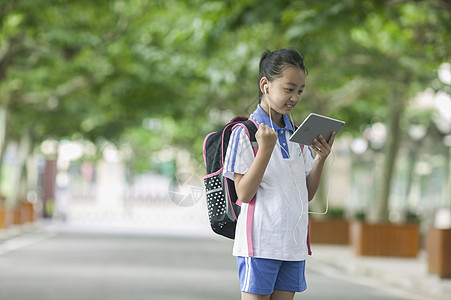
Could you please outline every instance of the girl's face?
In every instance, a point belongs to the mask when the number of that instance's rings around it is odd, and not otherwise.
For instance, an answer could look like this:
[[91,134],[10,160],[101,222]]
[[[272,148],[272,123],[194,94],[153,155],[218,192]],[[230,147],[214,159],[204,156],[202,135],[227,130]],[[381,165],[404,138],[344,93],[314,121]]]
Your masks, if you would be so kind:
[[289,114],[300,101],[305,85],[305,74],[303,70],[295,66],[286,66],[281,76],[271,81],[263,80],[267,78],[262,78],[263,85],[268,83],[267,95],[264,94],[261,102],[261,106],[268,114],[269,108],[268,101],[270,101],[271,113],[278,117],[282,118],[282,114]]

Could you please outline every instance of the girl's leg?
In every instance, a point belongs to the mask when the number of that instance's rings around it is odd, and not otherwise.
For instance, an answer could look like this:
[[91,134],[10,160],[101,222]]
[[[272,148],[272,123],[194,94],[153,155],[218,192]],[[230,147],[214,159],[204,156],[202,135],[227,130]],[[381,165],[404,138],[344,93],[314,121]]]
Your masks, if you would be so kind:
[[272,299],[271,296],[272,295],[260,295],[243,292],[241,294],[241,300],[268,300]]
[[272,295],[271,294],[270,300],[293,300],[295,294],[294,292],[278,290],[275,290]]
[[295,294],[294,292],[278,290],[276,290],[270,295],[260,295],[243,292],[241,294],[241,299],[244,300],[293,300]]

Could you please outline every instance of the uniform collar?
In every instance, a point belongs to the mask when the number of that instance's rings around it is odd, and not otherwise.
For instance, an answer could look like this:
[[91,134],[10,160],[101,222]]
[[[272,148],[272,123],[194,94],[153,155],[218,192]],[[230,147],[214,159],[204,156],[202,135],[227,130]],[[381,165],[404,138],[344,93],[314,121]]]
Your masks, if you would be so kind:
[[[266,113],[261,107],[259,103],[256,109],[253,113],[252,112],[251,118],[253,118],[258,124],[263,123],[270,126],[273,125],[275,130],[277,131],[281,129],[278,125],[271,121],[269,117]],[[284,114],[283,117],[285,125],[284,129],[293,131],[294,132],[292,125],[287,115]]]

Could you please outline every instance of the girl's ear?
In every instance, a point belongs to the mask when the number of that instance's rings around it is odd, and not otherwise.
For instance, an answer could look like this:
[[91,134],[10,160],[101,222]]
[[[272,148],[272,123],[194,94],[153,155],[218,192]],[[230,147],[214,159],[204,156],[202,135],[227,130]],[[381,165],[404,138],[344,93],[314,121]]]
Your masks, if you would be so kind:
[[267,94],[268,90],[267,90],[269,87],[269,81],[266,77],[262,77],[260,80],[260,89],[263,94]]

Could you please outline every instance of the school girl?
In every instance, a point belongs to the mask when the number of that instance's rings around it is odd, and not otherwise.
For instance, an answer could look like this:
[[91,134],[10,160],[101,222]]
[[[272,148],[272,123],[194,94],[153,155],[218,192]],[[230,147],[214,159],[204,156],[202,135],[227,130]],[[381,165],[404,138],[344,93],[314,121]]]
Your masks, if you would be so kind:
[[[224,176],[234,180],[238,198],[243,204],[237,222],[233,253],[237,258],[242,299],[265,299],[278,300],[293,299],[295,292],[301,292],[306,289],[305,272],[305,262],[308,252],[307,245],[308,203],[313,197],[319,185],[324,163],[330,152],[334,139],[334,132],[328,143],[321,135],[310,147],[303,147],[288,140],[294,129],[289,117],[291,112],[301,100],[305,85],[306,70],[303,56],[298,51],[291,49],[281,49],[273,52],[266,50],[261,57],[259,67],[259,104],[251,116],[259,125],[256,137],[259,147],[255,157],[250,141],[242,127],[238,127],[232,132],[224,164]],[[310,149],[316,152],[315,158]]]

